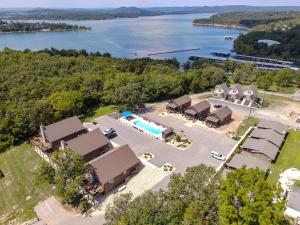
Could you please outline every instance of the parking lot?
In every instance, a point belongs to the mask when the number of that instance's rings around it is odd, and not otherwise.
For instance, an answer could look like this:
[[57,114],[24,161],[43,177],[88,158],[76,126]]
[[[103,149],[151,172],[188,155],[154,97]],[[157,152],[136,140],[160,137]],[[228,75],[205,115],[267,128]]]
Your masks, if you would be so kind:
[[[138,156],[142,156],[144,152],[149,152],[155,155],[154,159],[150,161],[153,164],[158,167],[162,166],[163,164],[168,163],[172,165],[176,168],[175,172],[184,173],[187,167],[198,165],[202,163],[209,166],[218,167],[221,162],[209,156],[211,151],[216,151],[224,155],[228,154],[235,144],[237,142],[223,134],[204,127],[194,126],[190,127],[185,125],[187,122],[173,116],[167,116],[163,117],[153,113],[147,113],[143,116],[170,127],[174,128],[177,133],[183,134],[193,142],[184,152],[167,144],[161,140],[157,140],[152,137],[140,132],[133,128],[124,124],[119,121],[108,116],[101,117],[96,120],[98,124],[96,125],[89,125],[90,129],[100,128],[102,131],[108,128],[114,128],[119,135],[111,140],[119,145],[128,144]],[[168,183],[169,175],[159,184],[155,187],[163,188]]]

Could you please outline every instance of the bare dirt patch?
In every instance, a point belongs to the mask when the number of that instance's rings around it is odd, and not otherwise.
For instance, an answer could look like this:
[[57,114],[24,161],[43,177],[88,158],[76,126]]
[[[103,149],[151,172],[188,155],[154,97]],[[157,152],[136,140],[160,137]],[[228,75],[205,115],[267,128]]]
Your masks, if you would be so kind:
[[231,122],[222,126],[218,128],[216,128],[217,131],[221,131],[220,132],[229,134],[238,129],[238,127],[242,124],[243,120],[247,117],[242,114],[238,112],[234,111],[232,114],[232,118]]

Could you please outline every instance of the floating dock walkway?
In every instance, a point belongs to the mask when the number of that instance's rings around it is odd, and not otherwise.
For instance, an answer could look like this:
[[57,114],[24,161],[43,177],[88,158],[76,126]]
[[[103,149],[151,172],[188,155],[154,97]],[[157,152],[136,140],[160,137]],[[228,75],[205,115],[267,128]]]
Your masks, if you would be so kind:
[[152,56],[164,54],[175,53],[181,52],[196,51],[201,49],[199,48],[192,48],[190,49],[176,50],[172,51],[168,51],[155,53],[151,53],[146,56]]

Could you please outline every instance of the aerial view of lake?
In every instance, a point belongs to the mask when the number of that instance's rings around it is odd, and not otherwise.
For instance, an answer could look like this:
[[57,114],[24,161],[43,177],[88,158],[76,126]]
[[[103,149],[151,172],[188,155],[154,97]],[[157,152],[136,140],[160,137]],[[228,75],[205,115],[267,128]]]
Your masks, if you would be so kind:
[[93,21],[50,21],[53,22],[63,22],[88,26],[92,27],[91,31],[61,32],[46,32],[24,33],[0,34],[0,49],[7,47],[21,50],[26,49],[37,50],[52,47],[62,49],[85,49],[88,51],[110,52],[115,57],[125,57],[130,58],[145,57],[153,53],[175,51],[185,49],[200,49],[194,51],[169,53],[152,56],[150,57],[161,59],[175,57],[181,62],[185,61],[190,55],[197,55],[206,56],[212,51],[229,52],[233,46],[233,41],[224,40],[224,36],[231,36],[236,37],[241,33],[246,31],[215,27],[193,26],[192,21],[196,18],[203,18],[208,17],[212,14],[191,14],[187,15],[173,15],[149,17]]

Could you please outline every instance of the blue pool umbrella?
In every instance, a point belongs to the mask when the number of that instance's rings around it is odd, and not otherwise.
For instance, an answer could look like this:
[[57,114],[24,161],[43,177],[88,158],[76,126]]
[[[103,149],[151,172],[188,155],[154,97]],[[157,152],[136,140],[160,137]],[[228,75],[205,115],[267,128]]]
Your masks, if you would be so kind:
[[121,115],[127,118],[128,117],[132,115],[133,113],[129,111],[125,111],[121,113]]

